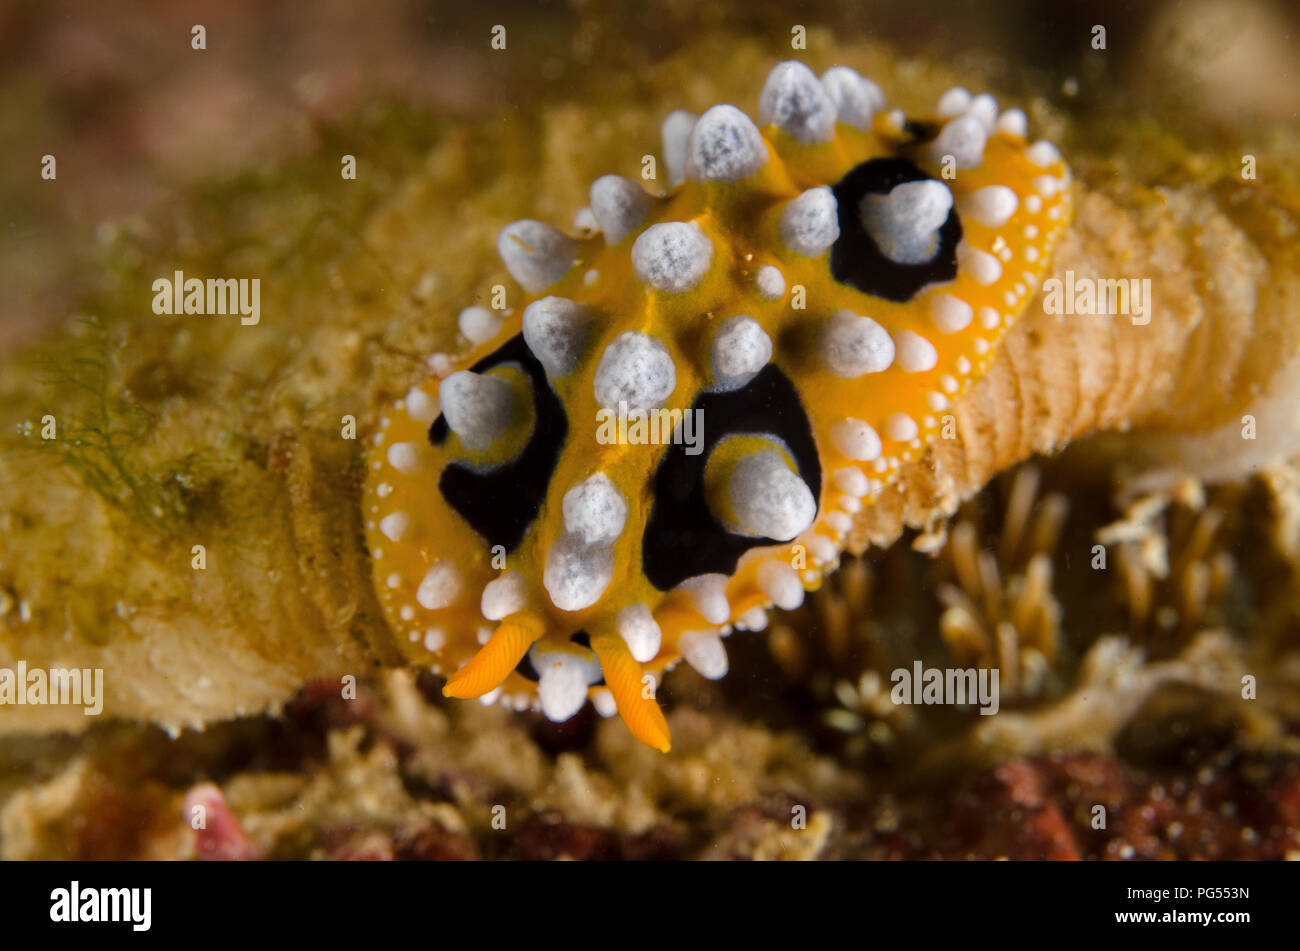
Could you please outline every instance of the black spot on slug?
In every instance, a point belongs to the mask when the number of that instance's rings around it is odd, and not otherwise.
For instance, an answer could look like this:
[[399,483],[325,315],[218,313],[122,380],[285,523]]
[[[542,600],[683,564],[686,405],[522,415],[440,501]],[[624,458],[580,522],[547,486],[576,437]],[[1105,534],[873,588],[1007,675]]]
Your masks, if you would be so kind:
[[[485,471],[457,462],[448,463],[439,480],[439,488],[445,500],[491,546],[502,545],[508,553],[517,547],[535,518],[545,497],[568,432],[568,423],[563,405],[550,386],[541,365],[530,352],[520,334],[512,338],[496,351],[474,364],[471,370],[480,373],[503,364],[515,364],[530,380],[534,406],[534,428],[527,444],[517,457],[499,466]],[[430,427],[428,437],[434,447],[445,444],[449,429],[444,417],[440,415]]]
[[957,274],[956,247],[962,236],[962,228],[955,206],[939,230],[939,244],[933,259],[920,264],[897,263],[884,255],[862,225],[858,205],[867,194],[888,194],[897,184],[934,179],[908,160],[899,158],[880,158],[861,163],[850,171],[832,188],[837,202],[840,236],[830,250],[830,266],[834,280],[874,296],[897,302],[909,301],[926,285],[951,281]]
[[685,444],[672,443],[663,457],[654,478],[654,497],[642,545],[643,570],[648,580],[659,590],[669,590],[688,578],[705,573],[732,574],[741,555],[752,547],[779,544],[776,540],[733,534],[715,519],[706,501],[703,472],[712,449],[725,437],[736,434],[765,434],[783,440],[815,499],[820,497],[821,470],[810,423],[794,386],[774,364],[767,365],[747,386],[732,392],[701,392],[691,410],[703,411],[705,438],[701,453],[688,456]]

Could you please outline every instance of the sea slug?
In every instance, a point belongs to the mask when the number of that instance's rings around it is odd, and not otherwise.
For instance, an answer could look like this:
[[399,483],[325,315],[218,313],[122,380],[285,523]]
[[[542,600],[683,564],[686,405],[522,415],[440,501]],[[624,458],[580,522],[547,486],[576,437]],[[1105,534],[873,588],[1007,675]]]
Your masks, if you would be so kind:
[[[772,70],[757,99],[757,123],[733,104],[669,116],[662,129],[669,188],[659,195],[612,174],[595,180],[576,238],[535,219],[516,221],[499,234],[500,257],[526,295],[504,314],[470,306],[459,317],[471,349],[390,407],[372,440],[363,505],[375,583],[385,614],[411,661],[448,677],[446,695],[541,709],[552,721],[570,718],[589,700],[605,715],[619,714],[639,740],[666,752],[671,738],[652,688],[682,658],[708,679],[728,672],[725,635],[764,627],[769,606],[792,609],[836,564],[857,516],[893,491],[902,470],[956,422],[950,408],[986,371],[1001,340],[1034,296],[1071,217],[1071,177],[1056,146],[1029,139],[1025,114],[957,87],[941,96],[931,117],[910,117],[888,106],[877,84],[840,65],[818,77],[801,62],[784,62]],[[689,445],[682,430],[697,419],[703,444]],[[631,422],[616,430],[600,425],[614,417]]]

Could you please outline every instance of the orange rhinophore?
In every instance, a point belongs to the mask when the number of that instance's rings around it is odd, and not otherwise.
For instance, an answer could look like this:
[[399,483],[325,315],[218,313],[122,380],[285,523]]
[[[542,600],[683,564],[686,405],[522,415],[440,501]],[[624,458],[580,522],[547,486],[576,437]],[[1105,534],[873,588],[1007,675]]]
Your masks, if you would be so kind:
[[653,692],[665,671],[683,658],[706,678],[722,677],[729,667],[723,637],[765,626],[767,607],[794,608],[837,562],[854,516],[875,501],[940,432],[946,410],[985,370],[999,341],[1033,297],[1070,215],[1069,174],[1057,150],[1047,142],[1027,143],[1025,114],[959,88],[943,94],[933,117],[911,119],[887,107],[878,86],[848,68],[833,67],[819,79],[800,62],[776,66],[759,96],[757,124],[732,104],[670,115],[664,124],[664,158],[671,189],[659,196],[615,175],[596,180],[576,238],[538,221],[519,220],[502,231],[498,251],[527,296],[505,315],[474,307],[459,316],[471,350],[396,403],[373,439],[364,504],[376,586],[387,617],[413,661],[449,677],[445,692],[568,719],[590,700],[603,715],[619,714],[640,740],[666,752],[670,734]]

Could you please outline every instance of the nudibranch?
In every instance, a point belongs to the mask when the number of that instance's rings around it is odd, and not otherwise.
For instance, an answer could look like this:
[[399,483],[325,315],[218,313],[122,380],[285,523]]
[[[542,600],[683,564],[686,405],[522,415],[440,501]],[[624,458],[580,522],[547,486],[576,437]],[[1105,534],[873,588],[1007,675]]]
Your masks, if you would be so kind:
[[664,194],[612,174],[596,179],[571,235],[537,220],[519,220],[501,231],[498,252],[525,294],[508,312],[470,306],[458,318],[468,352],[431,361],[436,376],[414,387],[380,420],[370,448],[363,505],[375,584],[387,619],[411,661],[446,676],[445,693],[569,719],[589,700],[602,715],[619,714],[637,739],[666,752],[671,738],[653,688],[682,659],[708,679],[727,673],[726,635],[764,627],[768,607],[795,608],[836,564],[855,515],[895,488],[900,468],[940,437],[948,408],[984,373],[1000,340],[1033,296],[1070,217],[1070,174],[1053,144],[1028,141],[1025,113],[956,87],[942,95],[932,116],[911,118],[889,107],[878,85],[841,65],[818,77],[803,63],[786,61],[772,70],[758,98],[757,123],[733,104],[669,115],[663,126]]

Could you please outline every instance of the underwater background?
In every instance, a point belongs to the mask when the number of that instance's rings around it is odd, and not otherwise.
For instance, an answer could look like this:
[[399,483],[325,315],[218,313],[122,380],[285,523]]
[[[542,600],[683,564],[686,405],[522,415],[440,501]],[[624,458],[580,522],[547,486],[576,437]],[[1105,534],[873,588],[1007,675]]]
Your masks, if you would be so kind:
[[[1223,183],[1254,155],[1274,218],[1240,227],[1261,248],[1300,219],[1297,8],[1263,0],[1130,3],[920,2],[433,3],[94,3],[89,0],[0,6],[0,531],[0,659],[98,657],[132,695],[93,723],[51,708],[0,708],[0,856],[7,858],[1021,858],[1279,858],[1300,856],[1300,470],[1288,459],[1213,483],[1184,471],[1154,484],[1134,476],[1135,443],[1101,435],[1011,468],[945,520],[850,558],[803,607],[728,640],[732,672],[714,683],[681,666],[661,688],[675,747],[662,756],[587,708],[569,722],[443,699],[439,677],[399,668],[371,590],[358,521],[358,450],[336,439],[340,412],[365,419],[424,372],[425,355],[456,348],[456,312],[506,275],[494,249],[501,226],[523,215],[567,225],[597,175],[635,174],[668,112],[730,101],[751,109],[768,69],[785,58],[853,66],[909,111],[924,111],[951,85],[991,91],[1059,145],[1085,188],[1153,202],[1163,188],[1200,188],[1227,209],[1242,203]],[[169,322],[148,309],[150,280],[174,270],[263,277],[262,324]],[[893,704],[890,673],[915,663],[1000,670],[1000,711]],[[219,585],[195,587],[188,554],[198,536],[221,568]],[[1280,257],[1262,283],[1295,282],[1295,257]],[[39,420],[56,410],[64,436],[43,446]],[[358,156],[358,179],[340,181],[339,155]],[[342,698],[334,672],[355,674],[356,696]],[[39,178],[43,155],[57,156],[57,180]],[[494,25],[508,27],[507,49],[491,49]],[[204,830],[187,821],[196,803],[209,810]],[[1113,559],[1105,572],[1092,565],[1097,544]],[[196,23],[206,27],[206,49],[191,48]]]

